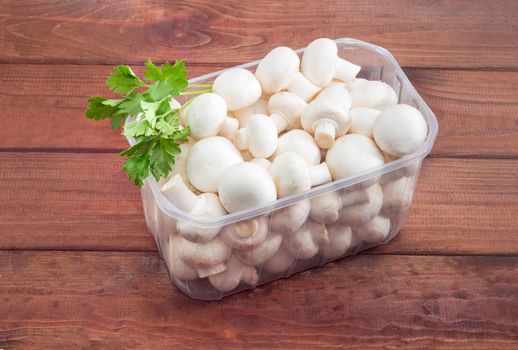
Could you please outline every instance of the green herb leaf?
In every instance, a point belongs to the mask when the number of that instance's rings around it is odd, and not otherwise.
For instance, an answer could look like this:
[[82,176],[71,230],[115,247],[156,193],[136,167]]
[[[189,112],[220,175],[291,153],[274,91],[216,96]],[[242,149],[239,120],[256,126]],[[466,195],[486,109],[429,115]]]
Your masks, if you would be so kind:
[[[182,108],[171,109],[172,96],[180,95],[188,86],[187,73],[184,61],[179,60],[172,65],[167,62],[160,67],[156,66],[149,58],[145,63],[144,77],[151,82],[151,86],[145,83],[127,66],[118,66],[114,68],[106,83],[111,90],[122,95],[123,99],[108,99],[101,97],[93,97],[88,100],[89,104],[86,114],[88,118],[96,120],[110,118],[112,127],[117,128],[121,127],[126,117],[130,116],[137,117],[126,123],[124,129],[124,134],[135,139],[136,143],[132,146],[119,154],[127,158],[122,169],[127,173],[130,180],[140,187],[149,175],[153,175],[156,180],[167,176],[175,163],[175,156],[182,152],[179,143],[187,142],[190,131],[189,127],[183,127],[180,122],[180,113],[191,101],[186,102]],[[135,91],[140,88],[146,88],[145,91]]]
[[133,72],[129,66],[122,65],[114,68],[112,73],[107,79],[106,83],[109,88],[115,92],[122,94],[127,94],[131,93],[135,89],[141,87],[146,87],[148,86],[137,77]]
[[105,104],[106,101],[112,101],[101,97],[97,96],[89,99],[88,102],[89,104],[85,114],[86,114],[87,118],[95,120],[102,120],[106,118],[112,117],[114,115],[118,113],[118,107],[110,105],[112,103]]

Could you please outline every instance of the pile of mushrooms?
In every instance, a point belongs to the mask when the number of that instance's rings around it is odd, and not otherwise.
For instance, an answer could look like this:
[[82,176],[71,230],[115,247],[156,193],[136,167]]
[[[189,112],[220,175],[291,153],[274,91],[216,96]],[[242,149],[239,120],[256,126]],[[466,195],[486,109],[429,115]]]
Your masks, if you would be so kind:
[[[275,203],[277,199],[295,195],[332,181],[363,174],[382,167],[386,163],[414,153],[424,144],[428,131],[426,122],[420,111],[410,105],[398,104],[398,93],[385,82],[356,78],[362,67],[339,57],[336,42],[323,38],[312,41],[301,57],[288,47],[274,48],[257,66],[255,72],[240,68],[225,70],[214,80],[212,92],[197,96],[182,111],[182,123],[191,129],[189,142],[182,145],[182,152],[168,177],[159,182],[161,193],[177,208],[192,216],[214,218]],[[345,256],[359,247],[388,240],[395,222],[410,206],[418,166],[392,172],[390,176],[372,176],[355,186],[301,199],[288,206],[263,215],[221,227],[197,226],[185,220],[164,220],[162,226],[168,236],[168,252],[165,257],[171,272],[177,278],[188,280],[204,278],[216,289],[228,293],[242,284],[255,286],[260,280],[287,275],[302,261],[312,261],[316,265]]]

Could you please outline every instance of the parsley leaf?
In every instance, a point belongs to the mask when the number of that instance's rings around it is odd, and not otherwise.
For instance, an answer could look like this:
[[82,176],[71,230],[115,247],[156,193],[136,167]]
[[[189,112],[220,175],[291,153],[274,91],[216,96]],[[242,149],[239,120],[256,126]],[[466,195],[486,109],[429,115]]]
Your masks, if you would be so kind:
[[89,99],[88,102],[89,104],[86,113],[87,118],[95,120],[102,120],[106,118],[111,117],[118,113],[118,107],[114,106],[110,102],[104,103],[108,101],[113,101],[114,100],[109,100],[102,97],[97,96]]
[[[127,158],[122,169],[127,173],[130,180],[140,187],[146,178],[151,175],[157,180],[168,175],[175,163],[175,156],[182,152],[179,143],[187,142],[190,131],[189,127],[182,127],[180,120],[180,113],[191,101],[186,102],[181,108],[171,109],[172,97],[181,94],[188,87],[187,72],[184,61],[180,60],[171,65],[168,61],[159,68],[149,58],[145,63],[144,77],[151,82],[149,85],[134,74],[130,67],[124,65],[115,67],[106,81],[107,86],[114,92],[123,95],[121,99],[108,99],[98,96],[88,99],[89,105],[86,111],[86,116],[91,119],[98,120],[109,118],[113,129],[122,127],[124,120],[129,116],[135,117],[124,126],[124,135],[135,138],[136,143],[119,154]],[[199,93],[207,92],[203,90]]]
[[133,72],[129,66],[120,65],[114,68],[112,74],[108,78],[106,82],[107,86],[113,91],[117,93],[124,94],[128,94],[132,92],[137,88],[142,87],[147,87],[148,85],[140,80]]

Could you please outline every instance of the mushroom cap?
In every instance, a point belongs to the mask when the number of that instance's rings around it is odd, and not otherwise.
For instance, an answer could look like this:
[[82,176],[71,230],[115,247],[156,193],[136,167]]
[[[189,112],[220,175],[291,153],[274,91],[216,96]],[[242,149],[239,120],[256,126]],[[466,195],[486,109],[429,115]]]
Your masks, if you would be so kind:
[[339,220],[340,224],[355,227],[365,224],[380,212],[383,202],[383,193],[380,184],[375,184],[367,192],[368,198],[368,202],[361,204],[344,207],[342,209]]
[[237,251],[236,255],[240,261],[246,264],[251,265],[259,265],[270,259],[278,250],[283,240],[283,236],[279,234],[274,233],[270,233],[267,237],[261,244],[254,248],[250,250],[242,251]]
[[274,49],[267,54],[261,61],[257,67],[255,75],[262,87],[263,92],[270,96],[284,89],[288,86],[299,69],[300,60],[295,51],[287,47],[282,46]]
[[213,84],[213,92],[221,96],[225,100],[228,110],[232,111],[241,109],[251,105],[259,99],[261,95],[261,86],[253,74],[248,70],[240,68],[235,68],[224,71],[216,78]]
[[335,222],[338,220],[340,211],[342,207],[342,205],[339,191],[331,191],[318,196],[311,199],[311,203],[310,216],[314,221],[324,224],[330,224]]
[[334,72],[337,56],[337,46],[335,42],[326,38],[321,38],[315,40],[308,45],[305,50],[301,62],[301,72],[314,84],[322,87],[328,85],[333,80]]
[[180,258],[181,251],[181,241],[183,240],[180,236],[176,235],[172,235],[169,240],[168,245],[168,255],[166,260],[170,273],[177,278],[187,280],[192,280],[198,278],[198,274],[195,268],[191,266],[185,262]]
[[273,256],[268,260],[264,263],[263,268],[267,270],[268,272],[278,274],[286,272],[288,270],[295,260],[286,250],[282,245]]
[[290,206],[279,209],[272,213],[272,217],[270,227],[271,231],[282,234],[285,236],[289,235],[299,230],[306,221],[307,218],[310,211],[310,201],[306,199],[298,201],[291,205]]
[[344,256],[353,245],[352,232],[350,227],[335,223],[336,224],[326,225],[329,236],[329,242],[323,246],[322,250],[324,258],[330,261]]
[[352,103],[352,99],[351,95],[345,86],[345,83],[335,83],[331,83],[331,84],[320,92],[317,98],[328,98],[335,103],[344,109],[348,111],[350,110]]
[[[208,217],[217,217],[224,216],[226,212],[217,195],[213,193],[203,193],[198,196],[197,203],[191,211],[190,214],[195,216]],[[177,230],[184,238],[194,243],[211,241],[220,231],[222,227],[206,228],[198,227],[187,221],[182,220],[178,220],[176,226]]]
[[305,191],[311,189],[311,178],[309,169],[307,164],[303,157],[296,153],[292,152],[288,152],[277,155],[269,169],[269,172],[277,189],[278,197],[284,197],[296,193]]
[[391,86],[381,81],[374,81],[366,80],[360,82],[349,90],[352,97],[352,108],[361,107],[381,108],[388,106],[398,104],[398,96]]
[[[336,96],[333,92],[333,98],[324,97],[316,99],[309,103],[301,115],[301,122],[303,129],[310,133],[314,133],[314,129],[317,122],[321,119],[327,119],[335,123],[336,133],[339,136],[344,134],[349,130],[351,119],[348,113],[348,109],[346,109],[344,104],[340,104],[336,103]],[[342,96],[347,96],[348,94],[344,88]]]
[[194,243],[184,239],[179,240],[177,243],[180,247],[178,249],[180,258],[187,263],[204,268],[217,265],[226,261],[231,253],[231,248],[225,244],[221,238],[217,237],[212,240],[202,243]]
[[396,180],[386,183],[382,185],[383,195],[384,195],[383,200],[382,212],[389,214],[394,213],[400,214],[409,209],[412,200],[414,189],[414,177],[402,177]]
[[189,126],[191,135],[198,139],[216,135],[219,131],[226,117],[227,109],[225,102],[221,97],[213,93],[206,93],[195,97],[186,109],[185,114],[185,123]]
[[248,149],[254,158],[268,158],[274,153],[277,147],[278,139],[278,135],[276,125],[270,117],[260,114],[255,114],[248,119],[246,130],[248,141]]
[[361,78],[356,78],[346,83],[346,88],[350,91],[354,88],[358,86],[360,84],[366,81],[367,81],[367,79]]
[[363,240],[371,243],[375,243],[379,242],[384,241],[390,232],[390,219],[382,216],[376,216],[364,225],[355,229],[354,234],[359,238]]
[[381,111],[378,109],[367,107],[358,107],[350,110],[349,114],[351,117],[351,126],[349,131],[350,133],[359,134],[366,136],[373,139],[373,133],[372,131],[373,125]]
[[223,174],[219,183],[218,190],[221,202],[227,211],[231,213],[252,208],[275,201],[277,197],[275,185],[272,179],[266,170],[254,163],[244,162],[229,167]]
[[225,293],[235,289],[241,281],[249,285],[256,285],[258,278],[258,274],[254,267],[241,263],[234,255],[230,257],[227,269],[221,273],[209,276],[208,278],[211,284],[218,290]]
[[288,132],[279,137],[276,151],[274,157],[287,152],[295,152],[304,158],[308,165],[316,165],[320,164],[321,158],[320,150],[313,138],[308,132],[298,129],[288,131]]
[[373,126],[373,133],[375,141],[382,150],[390,155],[399,157],[413,153],[418,150],[421,145],[425,142],[428,130],[427,124],[423,116],[420,111],[413,107],[405,104],[400,104],[394,106],[388,107],[380,113]]
[[355,175],[382,165],[384,164],[384,160],[383,155],[374,142],[366,136],[355,134],[348,134],[337,139],[332,148],[327,151],[326,158],[326,162],[334,180],[344,178]]
[[220,136],[214,136],[202,139],[192,145],[187,162],[187,175],[192,185],[201,192],[217,192],[218,186],[221,176],[226,169],[237,163],[243,162],[241,154],[229,140]]
[[269,230],[269,221],[268,217],[263,217],[259,218],[239,221],[233,224],[228,225],[223,228],[220,235],[223,240],[231,247],[238,250],[247,250],[252,249],[261,244],[267,237]]
[[283,247],[294,257],[298,259],[309,259],[317,254],[320,246],[328,242],[328,233],[324,224],[317,223],[309,219],[296,233],[285,238],[283,242]]
[[251,105],[239,110],[233,111],[233,114],[238,121],[241,128],[246,127],[248,118],[255,114],[268,114],[268,101],[262,98],[260,98]]
[[307,105],[305,101],[295,93],[283,91],[271,96],[268,102],[268,109],[271,115],[273,113],[278,113],[286,117],[288,124],[288,129],[300,128],[300,117]]

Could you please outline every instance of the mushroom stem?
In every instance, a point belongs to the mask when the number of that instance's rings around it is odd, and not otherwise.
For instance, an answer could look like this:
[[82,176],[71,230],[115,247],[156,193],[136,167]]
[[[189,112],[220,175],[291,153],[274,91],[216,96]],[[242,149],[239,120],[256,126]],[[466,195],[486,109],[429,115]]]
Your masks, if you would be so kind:
[[218,134],[232,141],[233,141],[234,138],[237,131],[238,131],[239,123],[237,119],[227,116],[224,121],[220,129]]
[[307,102],[311,100],[322,88],[316,85],[315,85],[308,80],[301,72],[297,72],[294,76],[290,84],[287,86],[287,90],[296,94]]
[[347,82],[353,80],[360,71],[361,67],[339,57],[338,56],[336,60],[335,67],[334,78]]
[[279,134],[281,133],[288,128],[289,123],[286,117],[282,114],[277,112],[273,112],[270,116],[274,123],[276,127]]
[[331,148],[334,144],[336,135],[336,131],[338,128],[337,124],[334,120],[326,118],[321,118],[315,123],[314,128],[314,135],[315,141],[320,148],[327,149]]
[[173,203],[178,209],[188,212],[191,212],[196,205],[199,199],[197,195],[190,190],[185,184],[181,177],[181,175],[177,174],[170,179],[167,183],[162,186],[161,191],[167,199]]
[[310,177],[311,181],[311,185],[312,187],[333,181],[328,167],[326,163],[322,162],[321,164],[314,166],[309,167]]

